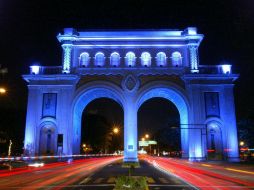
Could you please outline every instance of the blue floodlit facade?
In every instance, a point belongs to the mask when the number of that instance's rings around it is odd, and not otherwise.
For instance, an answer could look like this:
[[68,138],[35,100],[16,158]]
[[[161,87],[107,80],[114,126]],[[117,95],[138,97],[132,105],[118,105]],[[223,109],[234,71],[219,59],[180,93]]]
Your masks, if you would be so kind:
[[[41,155],[48,154],[57,155],[61,154],[66,155],[79,154],[81,143],[81,124],[82,112],[91,101],[100,98],[109,98],[115,100],[124,109],[124,161],[138,161],[137,113],[140,106],[149,99],[157,97],[165,98],[176,106],[180,114],[182,157],[192,160],[202,160],[209,157],[210,152],[213,152],[213,156],[233,161],[239,161],[238,143],[233,93],[234,81],[239,77],[231,72],[231,65],[200,65],[198,55],[198,48],[203,38],[203,34],[198,34],[196,28],[190,27],[184,30],[134,31],[78,31],[72,28],[65,28],[63,33],[59,34],[57,37],[63,49],[62,65],[47,67],[36,65],[30,67],[31,73],[22,77],[28,82],[29,93],[28,98],[27,115],[24,146],[25,154],[32,155]],[[56,140],[61,134],[63,142],[60,149]]]

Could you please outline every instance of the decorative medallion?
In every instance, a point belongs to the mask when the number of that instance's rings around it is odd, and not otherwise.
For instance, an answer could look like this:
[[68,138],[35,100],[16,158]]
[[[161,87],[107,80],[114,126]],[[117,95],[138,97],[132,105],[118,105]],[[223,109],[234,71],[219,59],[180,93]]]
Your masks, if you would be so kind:
[[129,91],[133,91],[138,88],[139,84],[139,81],[132,75],[127,75],[123,81],[122,85],[123,89],[125,89]]

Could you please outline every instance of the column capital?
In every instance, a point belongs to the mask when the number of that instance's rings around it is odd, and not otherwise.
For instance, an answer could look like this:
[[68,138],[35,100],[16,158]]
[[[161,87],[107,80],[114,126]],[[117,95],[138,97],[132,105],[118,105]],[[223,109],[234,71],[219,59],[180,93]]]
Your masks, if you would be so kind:
[[64,50],[68,49],[72,49],[73,45],[74,44],[63,44],[61,45]]

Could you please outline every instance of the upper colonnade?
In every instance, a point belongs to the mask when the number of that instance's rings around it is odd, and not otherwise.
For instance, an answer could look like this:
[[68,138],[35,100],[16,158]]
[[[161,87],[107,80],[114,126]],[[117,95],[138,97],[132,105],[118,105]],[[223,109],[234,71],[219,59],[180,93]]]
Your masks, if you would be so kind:
[[191,73],[210,74],[231,74],[231,65],[203,65],[199,64],[198,48],[204,36],[197,33],[196,27],[189,27],[184,30],[159,30],[154,31],[150,30],[122,31],[87,31],[79,32],[73,28],[65,28],[63,32],[58,34],[57,38],[61,44],[63,49],[63,57],[62,66],[49,67],[37,66],[31,66],[31,74],[53,74],[68,73],[85,75],[102,74],[111,74],[116,75],[121,74],[125,75],[126,71],[130,70],[136,72],[137,75],[144,74],[155,74],[159,75],[168,74],[175,74],[179,75]]
[[197,28],[191,27],[182,31],[178,30],[167,30],[153,31],[149,30],[137,31],[109,31],[107,32],[103,31],[79,32],[72,28],[65,28],[64,33],[57,36],[58,40],[62,43],[63,51],[63,73],[70,73],[77,68],[104,68],[108,67],[119,68],[132,68],[157,67],[170,68],[174,67],[189,68],[191,73],[198,72],[198,47],[203,38],[203,34],[197,34]]

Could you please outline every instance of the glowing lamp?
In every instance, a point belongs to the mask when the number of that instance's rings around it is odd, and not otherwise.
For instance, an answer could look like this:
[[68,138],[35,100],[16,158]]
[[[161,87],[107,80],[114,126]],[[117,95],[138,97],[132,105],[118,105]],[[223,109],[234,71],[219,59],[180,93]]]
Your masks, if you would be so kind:
[[0,87],[0,94],[5,94],[6,93],[6,89],[2,87]]
[[116,126],[113,130],[114,135],[115,134],[118,134],[119,132],[119,130]]
[[197,28],[193,27],[188,27],[187,30],[188,30],[188,34],[191,35],[196,35],[197,33]]
[[231,65],[222,65],[222,73],[225,74],[230,74],[231,72]]
[[30,73],[33,74],[39,74],[40,70],[40,66],[36,65],[32,65],[34,66],[30,66]]

